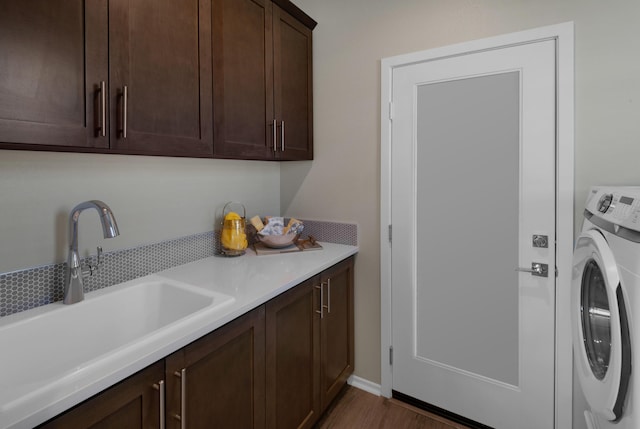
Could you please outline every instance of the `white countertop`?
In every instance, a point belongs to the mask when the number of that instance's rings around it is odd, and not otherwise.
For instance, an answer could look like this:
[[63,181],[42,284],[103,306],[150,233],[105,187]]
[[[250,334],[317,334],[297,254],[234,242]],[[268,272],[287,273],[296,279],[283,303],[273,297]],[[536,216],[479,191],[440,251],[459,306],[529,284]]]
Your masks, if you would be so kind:
[[[32,376],[28,384],[22,383],[18,387],[12,380],[30,378],[30,376],[20,377],[19,371],[29,374],[36,368],[47,367],[48,353],[70,353],[66,350],[53,350],[40,353],[26,353],[23,368],[7,367],[0,354],[0,428],[29,428],[46,421],[190,343],[253,309],[294,286],[358,252],[358,247],[322,242],[323,249],[273,255],[257,256],[249,249],[246,255],[234,258],[210,257],[97,291],[86,294],[86,299],[147,281],[172,281],[212,292],[228,295],[234,298],[232,302],[210,310],[202,310],[170,324],[134,343],[106,353],[101,357],[79,365],[72,370],[49,374],[45,378]],[[49,312],[64,311],[65,306],[59,302],[1,318],[0,331],[9,329],[17,324],[24,323]],[[2,344],[1,348],[10,347],[21,348],[21,344]],[[20,340],[28,343],[29,337]]]

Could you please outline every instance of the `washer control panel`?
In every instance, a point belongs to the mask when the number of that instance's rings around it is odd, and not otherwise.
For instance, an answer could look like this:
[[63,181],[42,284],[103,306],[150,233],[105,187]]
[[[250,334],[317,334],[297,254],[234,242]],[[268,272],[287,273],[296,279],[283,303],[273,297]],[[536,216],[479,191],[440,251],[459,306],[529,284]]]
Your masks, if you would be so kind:
[[585,208],[596,216],[614,224],[638,231],[640,231],[640,187],[621,187],[617,188],[599,187],[592,188]]

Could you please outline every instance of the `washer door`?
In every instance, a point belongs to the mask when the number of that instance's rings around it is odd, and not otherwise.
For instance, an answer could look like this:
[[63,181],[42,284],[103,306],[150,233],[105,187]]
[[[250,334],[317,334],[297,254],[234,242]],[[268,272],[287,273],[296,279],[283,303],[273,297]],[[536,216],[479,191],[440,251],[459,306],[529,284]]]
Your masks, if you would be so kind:
[[578,239],[574,253],[572,284],[572,307],[574,354],[576,369],[583,392],[593,412],[610,421],[617,421],[622,417],[631,367],[631,355],[627,314],[619,276],[613,253],[601,233],[595,230],[590,230],[582,233]]

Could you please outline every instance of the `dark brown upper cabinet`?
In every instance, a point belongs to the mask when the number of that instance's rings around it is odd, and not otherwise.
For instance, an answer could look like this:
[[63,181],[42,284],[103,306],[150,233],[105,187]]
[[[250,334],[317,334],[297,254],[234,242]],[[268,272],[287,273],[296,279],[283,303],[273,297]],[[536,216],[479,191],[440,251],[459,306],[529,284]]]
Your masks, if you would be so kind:
[[211,156],[213,139],[211,119],[212,111],[211,88],[210,3],[204,0],[109,0],[109,107],[111,148],[117,152],[181,156]]
[[182,156],[212,156],[213,135],[212,131],[210,5],[206,0],[73,0],[33,0],[26,2],[0,0],[0,140],[2,147],[80,150],[116,153]]
[[26,2],[0,0],[0,148],[269,160],[313,159],[311,32],[316,23],[288,0],[31,0]]
[[212,40],[213,52],[214,133],[214,157],[226,158],[270,160],[313,159],[312,100],[312,30],[316,23],[288,1],[252,0],[212,0],[213,24]]
[[106,1],[60,0],[38,0],[22,1],[0,0],[0,142],[15,144],[15,148],[28,149],[38,145],[53,145],[63,147],[79,147],[108,148],[108,140],[97,138],[99,82],[107,79],[107,64]]
[[274,58],[274,99],[276,128],[275,154],[277,159],[286,160],[313,160],[312,80],[312,34],[310,29],[281,8],[274,6],[273,32]]
[[213,48],[214,156],[219,157],[257,159],[267,159],[269,155],[267,125],[273,118],[273,97],[272,93],[273,63],[271,30],[272,26],[272,3],[267,0],[212,0],[213,24]]

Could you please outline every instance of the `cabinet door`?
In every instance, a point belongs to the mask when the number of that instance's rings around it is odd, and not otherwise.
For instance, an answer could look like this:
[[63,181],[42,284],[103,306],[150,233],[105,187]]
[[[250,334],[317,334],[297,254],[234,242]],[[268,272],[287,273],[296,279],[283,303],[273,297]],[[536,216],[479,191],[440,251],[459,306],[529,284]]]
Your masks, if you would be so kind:
[[109,0],[109,10],[110,76],[111,146],[116,152],[181,156],[212,156],[211,100],[211,14],[209,2],[204,0]]
[[40,426],[41,429],[66,429],[70,428],[79,429],[87,428],[96,429],[150,429],[160,427],[161,412],[160,403],[160,389],[164,387],[160,381],[164,379],[164,365],[162,360],[145,369],[86,401],[58,417]]
[[325,302],[324,313],[321,322],[321,390],[322,410],[326,408],[344,386],[348,377],[352,374],[354,363],[354,351],[353,280],[353,258],[350,258],[321,273],[321,284],[324,289],[323,295]]
[[318,418],[320,413],[319,380],[319,359],[320,355],[319,334],[319,302],[318,298],[319,290],[315,288],[319,279],[315,278],[303,283],[275,298],[266,304],[266,327],[267,347],[266,354],[267,376],[267,429],[311,428]]
[[287,160],[308,160],[313,159],[312,66],[312,31],[279,7],[274,6],[273,32],[274,46],[274,92],[275,114],[278,121],[277,140],[278,159]]
[[214,142],[214,156],[219,157],[253,159],[272,159],[273,119],[273,92],[272,15],[272,3],[268,0],[212,0],[213,18],[213,44]]
[[259,308],[233,321],[171,355],[166,359],[167,397],[167,428],[180,428],[181,424],[190,429],[233,428],[264,428],[265,405],[264,388],[265,377],[264,368],[264,306]]
[[99,133],[102,123],[99,109],[101,105],[100,82],[107,82],[107,0],[86,1],[80,0],[38,0],[22,1],[0,0],[0,143],[14,143],[14,148],[29,148],[39,145],[101,147],[108,147],[108,137]]

